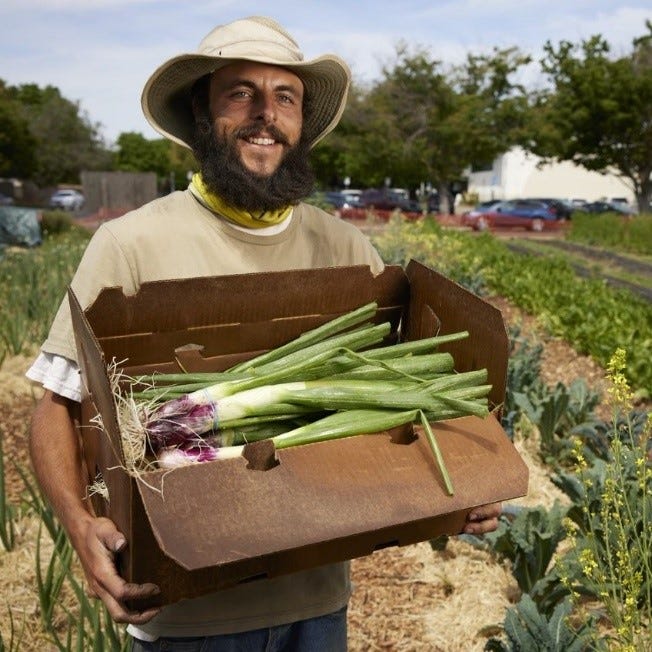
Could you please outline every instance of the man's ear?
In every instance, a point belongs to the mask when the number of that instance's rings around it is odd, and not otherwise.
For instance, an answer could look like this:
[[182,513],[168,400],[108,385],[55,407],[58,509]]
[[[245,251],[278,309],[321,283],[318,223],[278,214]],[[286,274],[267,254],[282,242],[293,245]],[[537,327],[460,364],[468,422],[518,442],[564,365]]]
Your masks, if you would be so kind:
[[190,92],[191,102],[191,106],[194,118],[196,122],[210,117],[210,85],[212,74],[207,74],[197,80],[193,85]]

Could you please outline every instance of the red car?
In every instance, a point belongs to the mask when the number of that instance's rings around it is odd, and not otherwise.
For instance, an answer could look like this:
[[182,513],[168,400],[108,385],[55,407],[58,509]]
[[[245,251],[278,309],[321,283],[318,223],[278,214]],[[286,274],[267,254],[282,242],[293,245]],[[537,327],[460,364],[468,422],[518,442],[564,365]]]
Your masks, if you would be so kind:
[[556,211],[549,205],[543,202],[532,200],[516,200],[501,202],[484,211],[470,211],[462,216],[462,224],[479,231],[497,228],[520,228],[539,232],[546,230],[559,228],[560,220]]

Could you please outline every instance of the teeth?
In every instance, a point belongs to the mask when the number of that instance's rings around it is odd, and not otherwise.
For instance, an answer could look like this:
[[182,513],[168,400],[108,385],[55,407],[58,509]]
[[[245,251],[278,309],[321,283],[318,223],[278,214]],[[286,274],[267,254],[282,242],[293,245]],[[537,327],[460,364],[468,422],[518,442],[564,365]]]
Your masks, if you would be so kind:
[[258,145],[273,145],[275,142],[275,140],[270,138],[265,138],[262,137],[258,138],[250,138],[249,141],[250,143]]

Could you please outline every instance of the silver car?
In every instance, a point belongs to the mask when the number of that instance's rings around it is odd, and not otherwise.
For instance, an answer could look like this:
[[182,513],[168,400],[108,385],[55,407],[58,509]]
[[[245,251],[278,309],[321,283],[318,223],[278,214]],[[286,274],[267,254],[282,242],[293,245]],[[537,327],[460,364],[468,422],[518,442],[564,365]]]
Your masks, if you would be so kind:
[[74,189],[62,189],[54,192],[50,198],[49,205],[52,208],[58,208],[66,210],[76,211],[82,208],[84,204],[84,195],[80,192]]

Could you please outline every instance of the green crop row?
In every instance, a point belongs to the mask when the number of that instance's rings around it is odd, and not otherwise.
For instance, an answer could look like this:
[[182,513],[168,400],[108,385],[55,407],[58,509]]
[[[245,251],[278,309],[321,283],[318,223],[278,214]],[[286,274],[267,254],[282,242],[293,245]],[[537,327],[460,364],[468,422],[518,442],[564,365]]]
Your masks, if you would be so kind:
[[584,244],[612,249],[620,251],[649,256],[652,251],[652,216],[648,214],[634,217],[621,216],[611,213],[599,215],[583,214],[577,211],[573,216],[570,229],[567,234],[567,238],[572,241]]
[[652,396],[652,366],[648,363],[652,356],[652,304],[625,290],[614,289],[599,279],[585,279],[578,277],[572,267],[562,256],[542,258],[511,252],[505,244],[488,234],[477,235],[466,232],[443,229],[435,221],[410,222],[394,219],[385,231],[373,239],[387,263],[405,264],[412,257],[437,269],[477,293],[503,296],[528,313],[537,316],[544,327],[552,334],[569,342],[578,352],[592,356],[601,366],[606,366],[613,353],[620,348],[627,352],[627,378],[642,396]]
[[88,232],[72,229],[45,239],[43,245],[37,248],[8,250],[0,260],[0,305],[4,307],[0,313],[0,365],[7,356],[28,353],[45,338],[53,318],[80,259],[88,239]]

